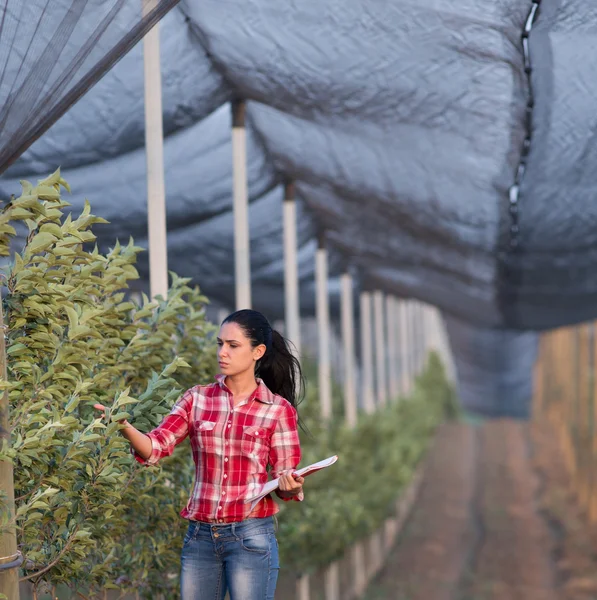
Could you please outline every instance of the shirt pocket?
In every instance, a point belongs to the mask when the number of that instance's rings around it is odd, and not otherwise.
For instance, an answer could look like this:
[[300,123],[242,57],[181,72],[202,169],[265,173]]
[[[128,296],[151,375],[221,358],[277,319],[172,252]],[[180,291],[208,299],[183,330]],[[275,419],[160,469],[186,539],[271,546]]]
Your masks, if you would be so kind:
[[216,445],[215,430],[216,422],[208,421],[198,421],[196,424],[197,437],[200,448],[207,451],[213,451]]
[[241,452],[251,458],[255,458],[260,459],[267,455],[269,448],[269,432],[265,427],[253,426],[245,426],[243,429],[243,433],[241,441]]

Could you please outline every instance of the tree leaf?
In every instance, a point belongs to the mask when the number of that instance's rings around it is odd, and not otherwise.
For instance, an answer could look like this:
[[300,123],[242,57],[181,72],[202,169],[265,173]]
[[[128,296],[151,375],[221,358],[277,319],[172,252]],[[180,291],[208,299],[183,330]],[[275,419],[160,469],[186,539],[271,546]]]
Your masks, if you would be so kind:
[[56,236],[49,233],[45,232],[36,234],[33,239],[27,246],[27,250],[29,254],[33,254],[41,252],[45,250],[51,246],[57,240]]

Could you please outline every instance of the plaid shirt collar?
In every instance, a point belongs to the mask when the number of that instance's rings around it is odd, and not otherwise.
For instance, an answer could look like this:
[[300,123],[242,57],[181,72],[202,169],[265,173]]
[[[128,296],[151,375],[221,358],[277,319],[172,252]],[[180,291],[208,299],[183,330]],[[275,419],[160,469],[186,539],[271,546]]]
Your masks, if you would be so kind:
[[[274,395],[267,387],[260,378],[256,378],[258,386],[251,396],[247,400],[247,401],[255,399],[265,404],[274,404]],[[228,387],[224,383],[226,376],[221,374],[216,376],[216,380],[221,389],[222,389],[230,394],[233,394]]]

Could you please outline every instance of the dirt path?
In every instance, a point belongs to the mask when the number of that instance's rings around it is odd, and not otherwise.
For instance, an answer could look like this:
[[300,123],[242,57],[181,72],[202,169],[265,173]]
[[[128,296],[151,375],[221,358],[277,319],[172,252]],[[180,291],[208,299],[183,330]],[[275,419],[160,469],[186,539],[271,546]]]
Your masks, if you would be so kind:
[[385,567],[365,596],[366,600],[394,599],[399,600],[562,600],[558,590],[554,549],[555,542],[549,522],[539,510],[539,481],[531,454],[529,427],[515,422],[492,422],[481,427],[462,425],[448,425],[441,429],[429,458],[429,463],[419,501],[397,545],[389,556]]
[[398,545],[391,554],[388,561],[379,578],[366,596],[367,600],[390,598],[398,600],[452,600],[454,590],[460,580],[467,563],[469,550],[474,541],[475,536],[469,516],[470,506],[474,496],[475,468],[475,456],[478,451],[478,436],[476,431],[464,425],[447,425],[439,431],[427,468],[416,509],[409,520]]

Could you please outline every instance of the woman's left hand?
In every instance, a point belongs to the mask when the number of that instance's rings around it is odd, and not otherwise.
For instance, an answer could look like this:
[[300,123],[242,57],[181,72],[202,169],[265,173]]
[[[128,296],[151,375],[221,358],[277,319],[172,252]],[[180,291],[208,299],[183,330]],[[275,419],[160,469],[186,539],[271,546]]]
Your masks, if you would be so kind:
[[287,471],[279,476],[279,490],[289,497],[298,496],[302,491],[304,480],[304,478],[297,475],[292,471]]

